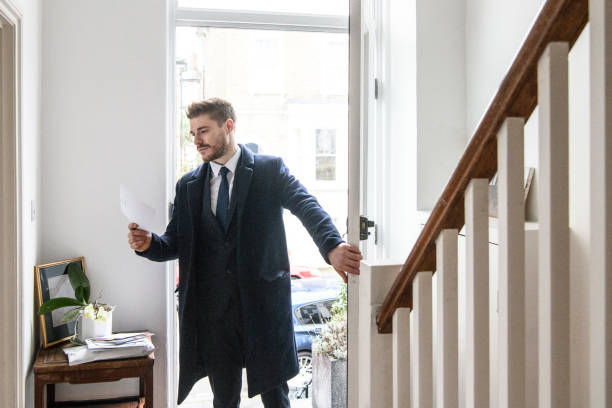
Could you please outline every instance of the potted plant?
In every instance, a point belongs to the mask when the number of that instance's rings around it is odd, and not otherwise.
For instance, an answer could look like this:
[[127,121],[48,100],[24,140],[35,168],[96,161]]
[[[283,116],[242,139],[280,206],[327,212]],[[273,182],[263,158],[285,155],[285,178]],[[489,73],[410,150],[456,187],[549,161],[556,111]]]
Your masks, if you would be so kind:
[[345,283],[340,292],[338,299],[334,304],[331,311],[332,317],[323,327],[320,333],[313,343],[313,408],[345,408],[347,395],[346,391],[347,386],[347,287]]
[[71,263],[67,267],[67,272],[71,286],[74,290],[75,298],[63,297],[59,297],[48,300],[41,305],[39,309],[39,314],[45,314],[60,308],[74,306],[63,315],[62,320],[65,323],[78,318],[75,328],[75,335],[73,340],[77,342],[81,342],[88,338],[106,336],[112,334],[112,313],[114,307],[101,303],[97,300],[90,303],[90,284],[88,278],[78,264]]

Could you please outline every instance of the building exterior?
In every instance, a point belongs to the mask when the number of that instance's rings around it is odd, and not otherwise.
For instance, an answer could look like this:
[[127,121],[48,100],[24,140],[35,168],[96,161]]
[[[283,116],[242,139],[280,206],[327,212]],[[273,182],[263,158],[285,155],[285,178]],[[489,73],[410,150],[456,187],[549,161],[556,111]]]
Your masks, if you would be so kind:
[[[238,115],[236,135],[238,143],[257,145],[258,153],[281,156],[291,171],[321,203],[330,215],[341,234],[346,233],[347,199],[348,55],[348,35],[341,33],[310,33],[306,32],[210,28],[178,27],[177,32],[176,94],[177,118],[177,177],[202,162],[188,133],[188,122],[184,114],[185,109],[192,101],[204,98],[219,97],[230,100]],[[285,219],[292,264],[314,267],[325,267],[324,262],[299,221],[287,212]]]

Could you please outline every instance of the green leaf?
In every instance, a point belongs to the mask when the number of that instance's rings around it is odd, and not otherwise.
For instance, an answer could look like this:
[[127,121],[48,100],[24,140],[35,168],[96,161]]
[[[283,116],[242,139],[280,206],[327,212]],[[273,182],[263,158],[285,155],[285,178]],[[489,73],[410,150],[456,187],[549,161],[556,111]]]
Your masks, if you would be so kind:
[[89,303],[90,297],[90,286],[88,286],[84,288],[84,295],[83,299],[85,303]]
[[78,287],[75,291],[75,295],[76,299],[84,303],[89,303],[90,289],[89,287],[86,288],[82,287]]
[[68,265],[66,269],[68,273],[70,282],[72,286],[75,291],[75,295],[77,299],[85,303],[89,303],[90,291],[90,284],[88,279],[83,270],[80,262],[73,262]]
[[72,309],[65,313],[63,317],[62,318],[62,322],[66,323],[76,318],[79,313],[84,307],[82,306],[83,307],[79,307]]
[[76,299],[64,297],[59,297],[52,299],[48,300],[41,305],[39,309],[39,314],[45,314],[50,312],[59,308],[70,306],[82,306],[86,305],[85,302],[80,301]]

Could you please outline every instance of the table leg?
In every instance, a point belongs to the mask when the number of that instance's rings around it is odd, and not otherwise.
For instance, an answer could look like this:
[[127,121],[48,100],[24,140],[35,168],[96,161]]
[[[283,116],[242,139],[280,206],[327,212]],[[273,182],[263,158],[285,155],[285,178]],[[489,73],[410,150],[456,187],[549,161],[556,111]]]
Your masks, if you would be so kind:
[[151,366],[146,370],[144,383],[145,393],[144,392],[145,400],[145,408],[153,408],[154,404],[153,403],[153,367]]
[[46,385],[37,378],[35,378],[35,397],[34,395],[35,403],[35,408],[44,408],[44,385]]

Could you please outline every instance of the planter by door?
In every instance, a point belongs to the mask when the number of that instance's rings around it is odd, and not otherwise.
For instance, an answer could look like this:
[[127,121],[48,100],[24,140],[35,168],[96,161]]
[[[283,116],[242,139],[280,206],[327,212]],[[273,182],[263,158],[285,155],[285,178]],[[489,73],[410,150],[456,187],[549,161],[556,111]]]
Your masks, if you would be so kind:
[[79,313],[76,330],[77,338],[80,342],[90,338],[110,336],[112,333],[112,310],[105,321],[93,320],[85,317],[83,312]]
[[332,359],[325,355],[313,354],[313,384],[312,388],[313,400],[312,402],[313,408],[346,408],[347,404],[347,361]]

